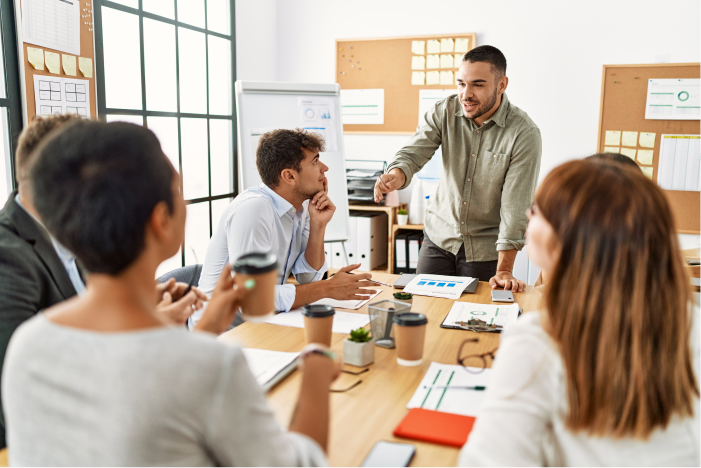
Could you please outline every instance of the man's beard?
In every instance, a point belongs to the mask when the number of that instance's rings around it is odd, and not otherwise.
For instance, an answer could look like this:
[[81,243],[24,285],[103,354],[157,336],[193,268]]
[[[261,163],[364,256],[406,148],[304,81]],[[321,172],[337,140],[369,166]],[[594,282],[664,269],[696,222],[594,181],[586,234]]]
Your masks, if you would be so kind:
[[318,190],[313,192],[309,192],[309,189],[295,189],[296,194],[301,198],[304,200],[308,200],[313,198],[318,192]]
[[491,98],[487,103],[480,106],[478,108],[475,115],[469,118],[473,120],[480,117],[490,111],[496,103],[497,99],[497,89],[495,89],[494,93]]

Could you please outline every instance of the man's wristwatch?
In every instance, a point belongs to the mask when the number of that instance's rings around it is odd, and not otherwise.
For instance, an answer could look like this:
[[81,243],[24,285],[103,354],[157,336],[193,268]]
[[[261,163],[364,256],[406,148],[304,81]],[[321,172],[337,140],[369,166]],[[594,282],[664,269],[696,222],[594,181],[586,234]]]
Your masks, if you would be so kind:
[[332,350],[325,349],[313,348],[313,349],[305,351],[299,358],[303,358],[310,354],[316,354],[320,355],[325,356],[335,361],[337,358],[336,354],[331,351]]

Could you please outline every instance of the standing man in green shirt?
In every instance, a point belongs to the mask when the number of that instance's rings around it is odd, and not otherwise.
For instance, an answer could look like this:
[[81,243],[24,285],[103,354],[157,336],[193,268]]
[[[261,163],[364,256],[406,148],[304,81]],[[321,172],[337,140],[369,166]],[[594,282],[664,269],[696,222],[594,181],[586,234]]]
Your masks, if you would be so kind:
[[443,170],[435,198],[426,209],[424,240],[420,253],[417,273],[475,277],[490,282],[492,288],[502,287],[516,292],[525,290],[525,283],[514,278],[512,272],[517,251],[525,246],[526,211],[531,205],[539,173],[541,154],[541,137],[539,129],[526,113],[510,103],[505,93],[508,84],[505,56],[494,46],[479,46],[465,55],[457,76],[458,94],[438,102],[425,116],[425,122],[398,153],[385,174],[379,177],[375,185],[375,201],[380,203],[385,193],[407,187],[416,173],[430,160],[438,147],[442,146]]

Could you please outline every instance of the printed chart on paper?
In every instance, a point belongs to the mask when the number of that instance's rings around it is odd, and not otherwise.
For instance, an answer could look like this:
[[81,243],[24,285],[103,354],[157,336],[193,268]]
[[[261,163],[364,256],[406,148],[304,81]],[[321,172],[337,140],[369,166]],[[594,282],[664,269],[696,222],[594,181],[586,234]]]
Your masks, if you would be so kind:
[[670,135],[662,134],[657,182],[661,188],[668,190],[691,191],[700,191],[701,151],[701,135]]
[[85,80],[54,77],[50,76],[34,75],[34,84],[36,111],[36,115],[69,114],[67,113],[77,114],[88,119],[91,118],[90,109],[89,82]]
[[471,284],[474,278],[468,277],[460,277],[437,275],[429,275],[419,274],[403,289],[403,292],[426,296],[437,297],[452,299],[459,299],[466,287]]
[[452,307],[443,324],[453,326],[458,324],[458,322],[467,322],[472,319],[478,319],[485,322],[489,325],[497,325],[503,327],[517,320],[519,312],[519,307],[518,303],[501,305],[484,304],[464,302],[455,302]]
[[336,131],[335,106],[334,101],[330,98],[312,98],[300,97],[298,102],[299,106],[299,126],[310,132],[319,134],[324,138],[327,152],[331,152],[338,151],[338,147]]
[[80,56],[80,4],[78,0],[22,0],[23,41],[32,44]]
[[646,104],[645,119],[662,120],[699,120],[701,116],[701,96],[700,89],[701,79],[649,79],[648,84]]
[[384,89],[342,89],[340,97],[341,101],[341,116],[343,124],[384,124]]

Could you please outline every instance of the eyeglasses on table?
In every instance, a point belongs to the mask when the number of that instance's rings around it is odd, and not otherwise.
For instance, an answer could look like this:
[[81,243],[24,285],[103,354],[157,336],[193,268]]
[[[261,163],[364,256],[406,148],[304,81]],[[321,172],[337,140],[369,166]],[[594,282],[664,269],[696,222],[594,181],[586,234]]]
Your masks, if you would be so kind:
[[494,348],[493,350],[479,354],[468,354],[467,346],[473,343],[477,343],[480,339],[476,338],[469,338],[462,342],[458,350],[457,361],[467,372],[474,374],[478,374],[484,371],[484,369],[488,367],[488,359],[495,360],[495,354],[498,348]]

